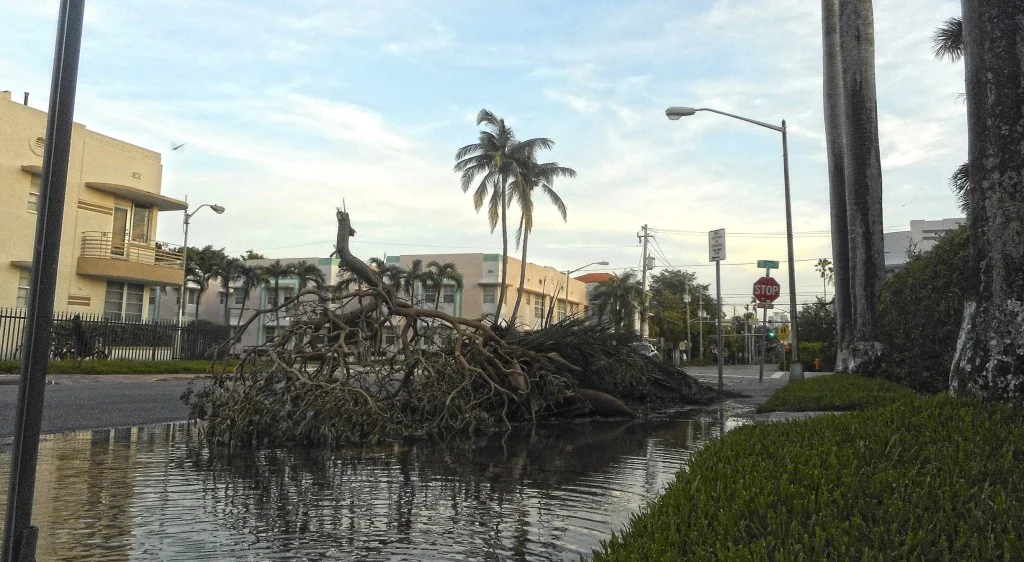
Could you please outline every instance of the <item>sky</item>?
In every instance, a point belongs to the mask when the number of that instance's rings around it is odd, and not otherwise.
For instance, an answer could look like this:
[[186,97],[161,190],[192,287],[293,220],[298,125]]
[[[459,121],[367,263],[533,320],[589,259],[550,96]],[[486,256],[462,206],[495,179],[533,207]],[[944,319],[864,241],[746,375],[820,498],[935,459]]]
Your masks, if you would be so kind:
[[[548,137],[556,144],[539,158],[575,169],[578,175],[553,184],[569,211],[564,223],[547,200],[538,199],[527,259],[562,270],[608,260],[584,272],[639,269],[642,254],[637,234],[645,224],[652,230],[656,273],[670,267],[692,271],[714,291],[715,267],[708,259],[708,231],[726,228],[726,258],[720,270],[724,304],[749,304],[758,259],[779,260],[783,269],[773,273],[789,296],[781,140],[778,132],[707,112],[669,122],[663,111],[669,106],[708,107],[775,124],[785,119],[788,124],[797,297],[801,305],[830,292],[813,267],[818,258],[830,258],[828,191],[822,108],[820,4],[805,0],[749,0],[513,1],[479,6],[442,0],[293,0],[287,3],[250,0],[88,0],[75,117],[90,129],[163,153],[163,194],[196,204],[217,203],[228,209],[221,216],[204,209],[191,218],[189,245],[222,247],[233,256],[252,249],[272,258],[327,256],[334,248],[336,208],[344,206],[354,222],[353,253],[362,258],[431,253],[501,252],[500,228],[492,234],[484,211],[476,213],[453,168],[455,150],[478,140],[475,116],[483,107],[504,118],[520,138]],[[960,217],[947,178],[967,156],[962,64],[936,60],[931,53],[931,33],[946,19],[960,14],[958,0],[875,0],[876,70],[886,232],[909,229],[910,220]],[[30,106],[47,108],[58,4],[57,0],[8,0],[0,4],[0,90],[31,93]],[[181,243],[181,211],[160,213],[157,240]]]

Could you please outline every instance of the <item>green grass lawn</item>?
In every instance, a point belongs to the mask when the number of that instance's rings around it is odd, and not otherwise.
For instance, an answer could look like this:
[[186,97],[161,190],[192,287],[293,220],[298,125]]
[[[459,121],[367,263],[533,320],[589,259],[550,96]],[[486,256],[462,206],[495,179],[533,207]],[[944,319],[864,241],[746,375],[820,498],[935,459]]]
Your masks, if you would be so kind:
[[760,424],[736,429],[702,449],[661,498],[633,518],[626,528],[603,543],[594,560],[1024,560],[1024,408],[945,396],[916,396],[871,379],[828,376],[789,385],[776,402],[777,409],[789,405],[804,409],[815,402],[826,409],[846,409],[865,404],[882,404],[854,412],[783,423]]
[[[48,374],[202,374],[210,372],[212,363],[208,360],[170,361],[98,360],[86,360],[82,361],[50,361]],[[21,366],[20,361],[0,361],[0,374],[20,374]],[[228,369],[233,369],[235,361],[228,362]],[[217,369],[221,368],[223,362],[217,362]]]
[[898,400],[915,397],[916,393],[901,385],[883,380],[848,374],[836,374],[816,377],[790,383],[778,391],[764,404],[757,410],[761,413],[779,411],[849,411],[886,405]]

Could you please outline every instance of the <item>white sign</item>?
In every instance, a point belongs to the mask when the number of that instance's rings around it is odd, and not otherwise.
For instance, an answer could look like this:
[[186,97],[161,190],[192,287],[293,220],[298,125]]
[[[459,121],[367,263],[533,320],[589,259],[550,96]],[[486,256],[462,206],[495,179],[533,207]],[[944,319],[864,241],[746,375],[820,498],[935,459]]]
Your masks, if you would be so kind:
[[709,261],[721,261],[726,259],[726,249],[725,228],[716,230],[709,231]]

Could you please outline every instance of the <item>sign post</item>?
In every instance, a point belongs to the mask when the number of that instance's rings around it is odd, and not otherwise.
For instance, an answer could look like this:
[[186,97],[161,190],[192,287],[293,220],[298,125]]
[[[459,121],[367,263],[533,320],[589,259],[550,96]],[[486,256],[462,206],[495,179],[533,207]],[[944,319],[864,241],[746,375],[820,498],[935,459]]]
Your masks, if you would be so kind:
[[753,286],[753,298],[758,301],[758,306],[764,309],[763,315],[761,357],[759,372],[759,382],[763,382],[763,377],[767,342],[767,310],[773,306],[772,304],[779,296],[781,292],[779,284],[770,275],[771,268],[778,268],[780,262],[771,260],[758,260],[757,266],[765,268],[765,275],[756,281]]
[[718,388],[721,394],[724,389],[724,380],[723,371],[724,359],[723,344],[722,321],[722,305],[720,271],[720,262],[726,258],[726,249],[725,228],[709,231],[709,261],[714,261],[716,265],[717,320],[717,350],[718,372]]

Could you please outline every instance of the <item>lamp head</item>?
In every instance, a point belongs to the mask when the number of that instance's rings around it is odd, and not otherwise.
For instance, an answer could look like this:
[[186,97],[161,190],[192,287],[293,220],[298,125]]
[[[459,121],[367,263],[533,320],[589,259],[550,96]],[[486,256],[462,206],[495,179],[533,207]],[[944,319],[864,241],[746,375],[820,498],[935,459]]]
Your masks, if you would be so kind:
[[601,265],[605,266],[609,265],[609,262],[605,261],[602,261],[598,262],[594,265]]
[[666,116],[671,120],[677,120],[685,116],[691,116],[696,113],[696,109],[690,107],[678,106],[666,108]]
[[214,212],[218,214],[222,214],[225,212],[225,208],[219,205],[213,204],[211,204],[210,207]]

